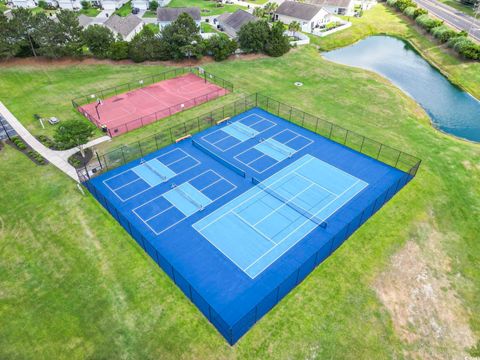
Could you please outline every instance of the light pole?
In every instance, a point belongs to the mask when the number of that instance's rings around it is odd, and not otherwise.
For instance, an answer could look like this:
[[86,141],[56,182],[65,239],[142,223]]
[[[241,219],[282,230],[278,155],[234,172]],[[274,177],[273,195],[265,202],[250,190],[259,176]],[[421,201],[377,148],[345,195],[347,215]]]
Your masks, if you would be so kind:
[[[476,5],[475,3],[473,7],[474,13],[468,32],[468,35],[472,36],[472,29],[476,30],[474,29],[480,30],[480,24],[477,24],[477,20],[479,15],[480,15],[480,0],[477,0]],[[479,26],[478,27],[478,28],[475,27]]]

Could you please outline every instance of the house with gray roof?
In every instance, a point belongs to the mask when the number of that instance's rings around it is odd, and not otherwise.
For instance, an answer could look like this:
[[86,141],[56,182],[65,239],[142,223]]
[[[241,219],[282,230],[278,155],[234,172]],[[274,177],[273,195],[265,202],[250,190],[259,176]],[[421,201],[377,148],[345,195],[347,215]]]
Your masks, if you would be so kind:
[[354,8],[355,4],[354,0],[306,0],[307,3],[320,6],[329,12],[333,14],[348,16],[353,16],[355,12]]
[[105,21],[104,25],[111,30],[115,34],[121,36],[124,41],[129,41],[138,33],[142,30],[144,24],[140,18],[132,14],[125,17],[121,17],[117,15],[113,15]]
[[238,32],[242,26],[250,22],[258,21],[258,18],[247,12],[240,9],[233,13],[224,13],[219,16],[217,20],[220,30],[224,31],[228,36],[232,38],[236,38]]
[[201,17],[200,8],[195,7],[175,8],[163,8],[159,7],[157,10],[157,19],[160,29],[161,29],[170,24],[178,18],[182,13],[186,13],[190,15],[198,26],[200,26]]
[[290,1],[285,1],[279,6],[275,12],[275,20],[281,21],[286,24],[289,24],[295,21],[300,23],[301,31],[305,32],[312,33],[314,29],[324,26],[331,21],[331,14],[322,7],[317,5]]

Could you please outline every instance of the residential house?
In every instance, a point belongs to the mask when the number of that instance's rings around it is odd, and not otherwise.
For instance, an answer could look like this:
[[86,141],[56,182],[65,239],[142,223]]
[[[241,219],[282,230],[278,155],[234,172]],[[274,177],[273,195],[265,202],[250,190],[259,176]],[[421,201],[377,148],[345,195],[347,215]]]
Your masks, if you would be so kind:
[[104,25],[111,30],[115,34],[121,36],[124,41],[129,41],[138,33],[142,30],[144,24],[141,19],[137,16],[131,14],[126,17],[121,17],[117,15],[113,15],[105,21]]
[[150,2],[149,0],[132,0],[132,6],[133,8],[137,8],[141,10],[148,10]]
[[178,18],[182,13],[186,13],[190,15],[194,20],[198,26],[200,26],[201,16],[200,9],[196,7],[180,8],[160,8],[160,6],[157,10],[157,19],[160,29],[161,29],[170,24]]
[[109,11],[113,13],[116,9],[118,9],[123,5],[129,1],[127,0],[101,0],[101,5],[104,10]]
[[81,0],[57,0],[58,4],[58,7],[62,9],[73,10],[77,10],[82,8],[81,4]]
[[348,16],[353,16],[355,13],[355,0],[305,0],[310,4],[317,5],[322,7],[332,14]]
[[305,32],[312,33],[314,29],[324,26],[331,21],[331,14],[320,6],[316,5],[291,1],[285,1],[279,6],[275,12],[275,20],[279,20],[286,24],[289,24],[295,21],[300,23],[301,31]]
[[231,14],[229,13],[224,13],[220,15],[217,19],[219,28],[226,33],[230,38],[236,38],[238,32],[242,26],[250,22],[254,22],[258,20],[258,18],[249,13],[241,9]]
[[11,0],[9,3],[15,7],[18,8],[33,8],[37,6],[36,2],[33,0]]

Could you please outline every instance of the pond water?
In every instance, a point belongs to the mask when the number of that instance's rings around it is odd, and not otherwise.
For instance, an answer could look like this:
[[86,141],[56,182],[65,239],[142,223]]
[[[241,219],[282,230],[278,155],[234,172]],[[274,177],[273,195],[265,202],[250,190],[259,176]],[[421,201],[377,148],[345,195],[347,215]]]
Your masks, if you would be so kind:
[[480,101],[453,84],[435,68],[425,60],[407,43],[399,39],[388,36],[372,36],[350,46],[332,51],[323,54],[326,59],[343,64],[363,68],[379,73],[391,81],[419,103],[429,115],[435,127],[445,132],[471,141],[480,142]]

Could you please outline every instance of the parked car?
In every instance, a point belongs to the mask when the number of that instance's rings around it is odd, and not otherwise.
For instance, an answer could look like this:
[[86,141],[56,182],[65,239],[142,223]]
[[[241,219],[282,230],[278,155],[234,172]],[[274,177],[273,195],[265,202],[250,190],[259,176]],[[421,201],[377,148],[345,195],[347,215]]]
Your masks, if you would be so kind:
[[48,120],[48,122],[52,125],[58,124],[60,120],[58,118],[54,117],[50,117]]
[[132,14],[136,15],[139,14],[140,10],[139,8],[134,7],[132,10]]

